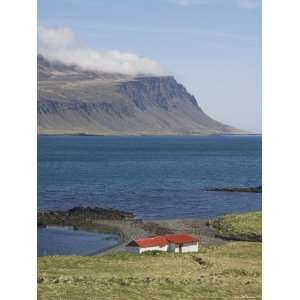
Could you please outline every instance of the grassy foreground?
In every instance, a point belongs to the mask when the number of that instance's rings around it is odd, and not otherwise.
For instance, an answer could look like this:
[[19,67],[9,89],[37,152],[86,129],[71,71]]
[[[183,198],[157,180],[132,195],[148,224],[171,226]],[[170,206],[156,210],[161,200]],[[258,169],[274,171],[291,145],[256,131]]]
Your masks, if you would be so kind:
[[216,234],[217,236],[225,239],[247,241],[262,241],[262,216],[261,212],[251,212],[249,213],[227,215],[223,217],[214,219],[209,221],[209,225],[216,229]]
[[[108,300],[113,299],[117,300],[160,299],[200,300],[221,299],[261,299],[261,242],[234,241],[218,246],[200,247],[199,252],[183,254],[164,253],[155,255],[148,254],[136,255],[123,252],[109,255],[92,257],[72,256],[42,257],[38,258],[38,299],[52,300],[56,299],[69,300]],[[225,227],[220,226],[220,230],[227,228],[228,224],[242,232],[252,230],[257,234],[257,217],[256,213],[250,217],[246,214],[239,215],[236,220],[233,216],[226,217]]]

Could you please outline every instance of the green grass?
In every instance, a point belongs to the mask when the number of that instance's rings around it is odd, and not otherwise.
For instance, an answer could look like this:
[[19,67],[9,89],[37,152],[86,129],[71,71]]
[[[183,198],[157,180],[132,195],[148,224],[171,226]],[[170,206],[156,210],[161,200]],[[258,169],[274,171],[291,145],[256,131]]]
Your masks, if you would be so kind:
[[133,299],[198,299],[261,299],[261,243],[233,242],[222,246],[202,248],[195,254],[173,254],[169,253],[162,255],[137,255],[125,253],[120,253],[99,257],[78,257],[74,256],[64,257],[44,257],[38,258],[38,299],[61,299],[65,300],[98,299]]
[[[147,253],[138,255],[121,252],[109,255],[88,257],[74,256],[38,257],[38,299],[45,300],[128,300],[155,300],[171,299],[190,300],[204,300],[261,299],[261,242],[233,241],[220,246],[200,247],[199,252],[182,254],[166,253]],[[261,213],[252,213],[226,217],[213,220],[213,222],[219,221],[221,234],[226,235],[230,234],[239,235],[260,234],[261,225]]]
[[261,212],[252,212],[248,213],[231,215],[227,215],[223,217],[214,219],[209,221],[209,225],[216,229],[216,235],[222,238],[227,239],[233,240],[254,241],[262,241],[262,216]]

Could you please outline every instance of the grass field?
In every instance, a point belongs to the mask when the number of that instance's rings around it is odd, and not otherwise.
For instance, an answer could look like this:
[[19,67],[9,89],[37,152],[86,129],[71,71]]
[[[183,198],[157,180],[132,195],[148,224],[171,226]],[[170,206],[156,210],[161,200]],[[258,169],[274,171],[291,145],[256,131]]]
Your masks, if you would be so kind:
[[[186,300],[193,299],[197,300],[224,299],[261,299],[261,242],[234,241],[218,246],[200,247],[199,252],[183,254],[164,253],[155,255],[147,254],[137,255],[121,252],[109,255],[88,257],[73,256],[57,257],[38,257],[38,299],[86,300],[99,299],[103,300],[116,299],[120,300],[155,299],[175,299]],[[248,218],[247,214],[242,214],[242,218]],[[230,222],[226,218],[226,226]],[[256,225],[252,227],[256,231]],[[246,226],[247,232],[250,226]]]
[[223,217],[214,219],[209,222],[210,226],[216,229],[216,235],[222,238],[227,239],[233,240],[252,241],[262,241],[262,216],[261,212],[251,212],[249,213],[227,215]]

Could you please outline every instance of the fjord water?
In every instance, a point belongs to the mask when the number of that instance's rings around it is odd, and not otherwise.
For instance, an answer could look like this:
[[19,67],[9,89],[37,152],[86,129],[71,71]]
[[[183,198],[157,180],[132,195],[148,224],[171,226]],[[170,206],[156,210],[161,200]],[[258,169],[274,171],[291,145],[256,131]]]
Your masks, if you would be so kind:
[[67,209],[75,206],[110,207],[133,212],[140,218],[174,218],[211,217],[228,213],[257,210],[261,209],[261,194],[255,193],[208,192],[205,188],[240,187],[247,187],[261,185],[261,136],[161,136],[157,137],[143,136],[138,137],[98,136],[38,136],[38,210]]

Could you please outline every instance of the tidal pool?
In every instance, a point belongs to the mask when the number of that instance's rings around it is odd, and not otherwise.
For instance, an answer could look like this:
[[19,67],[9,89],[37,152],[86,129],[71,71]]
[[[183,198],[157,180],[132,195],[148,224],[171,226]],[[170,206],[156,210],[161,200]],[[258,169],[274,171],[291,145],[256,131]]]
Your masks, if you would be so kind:
[[61,227],[47,227],[45,228],[38,228],[37,233],[38,233],[37,240],[37,250],[38,256],[70,255],[91,255],[117,245],[119,241],[117,236],[112,234],[102,233],[89,232],[81,230],[74,230],[73,228]]

